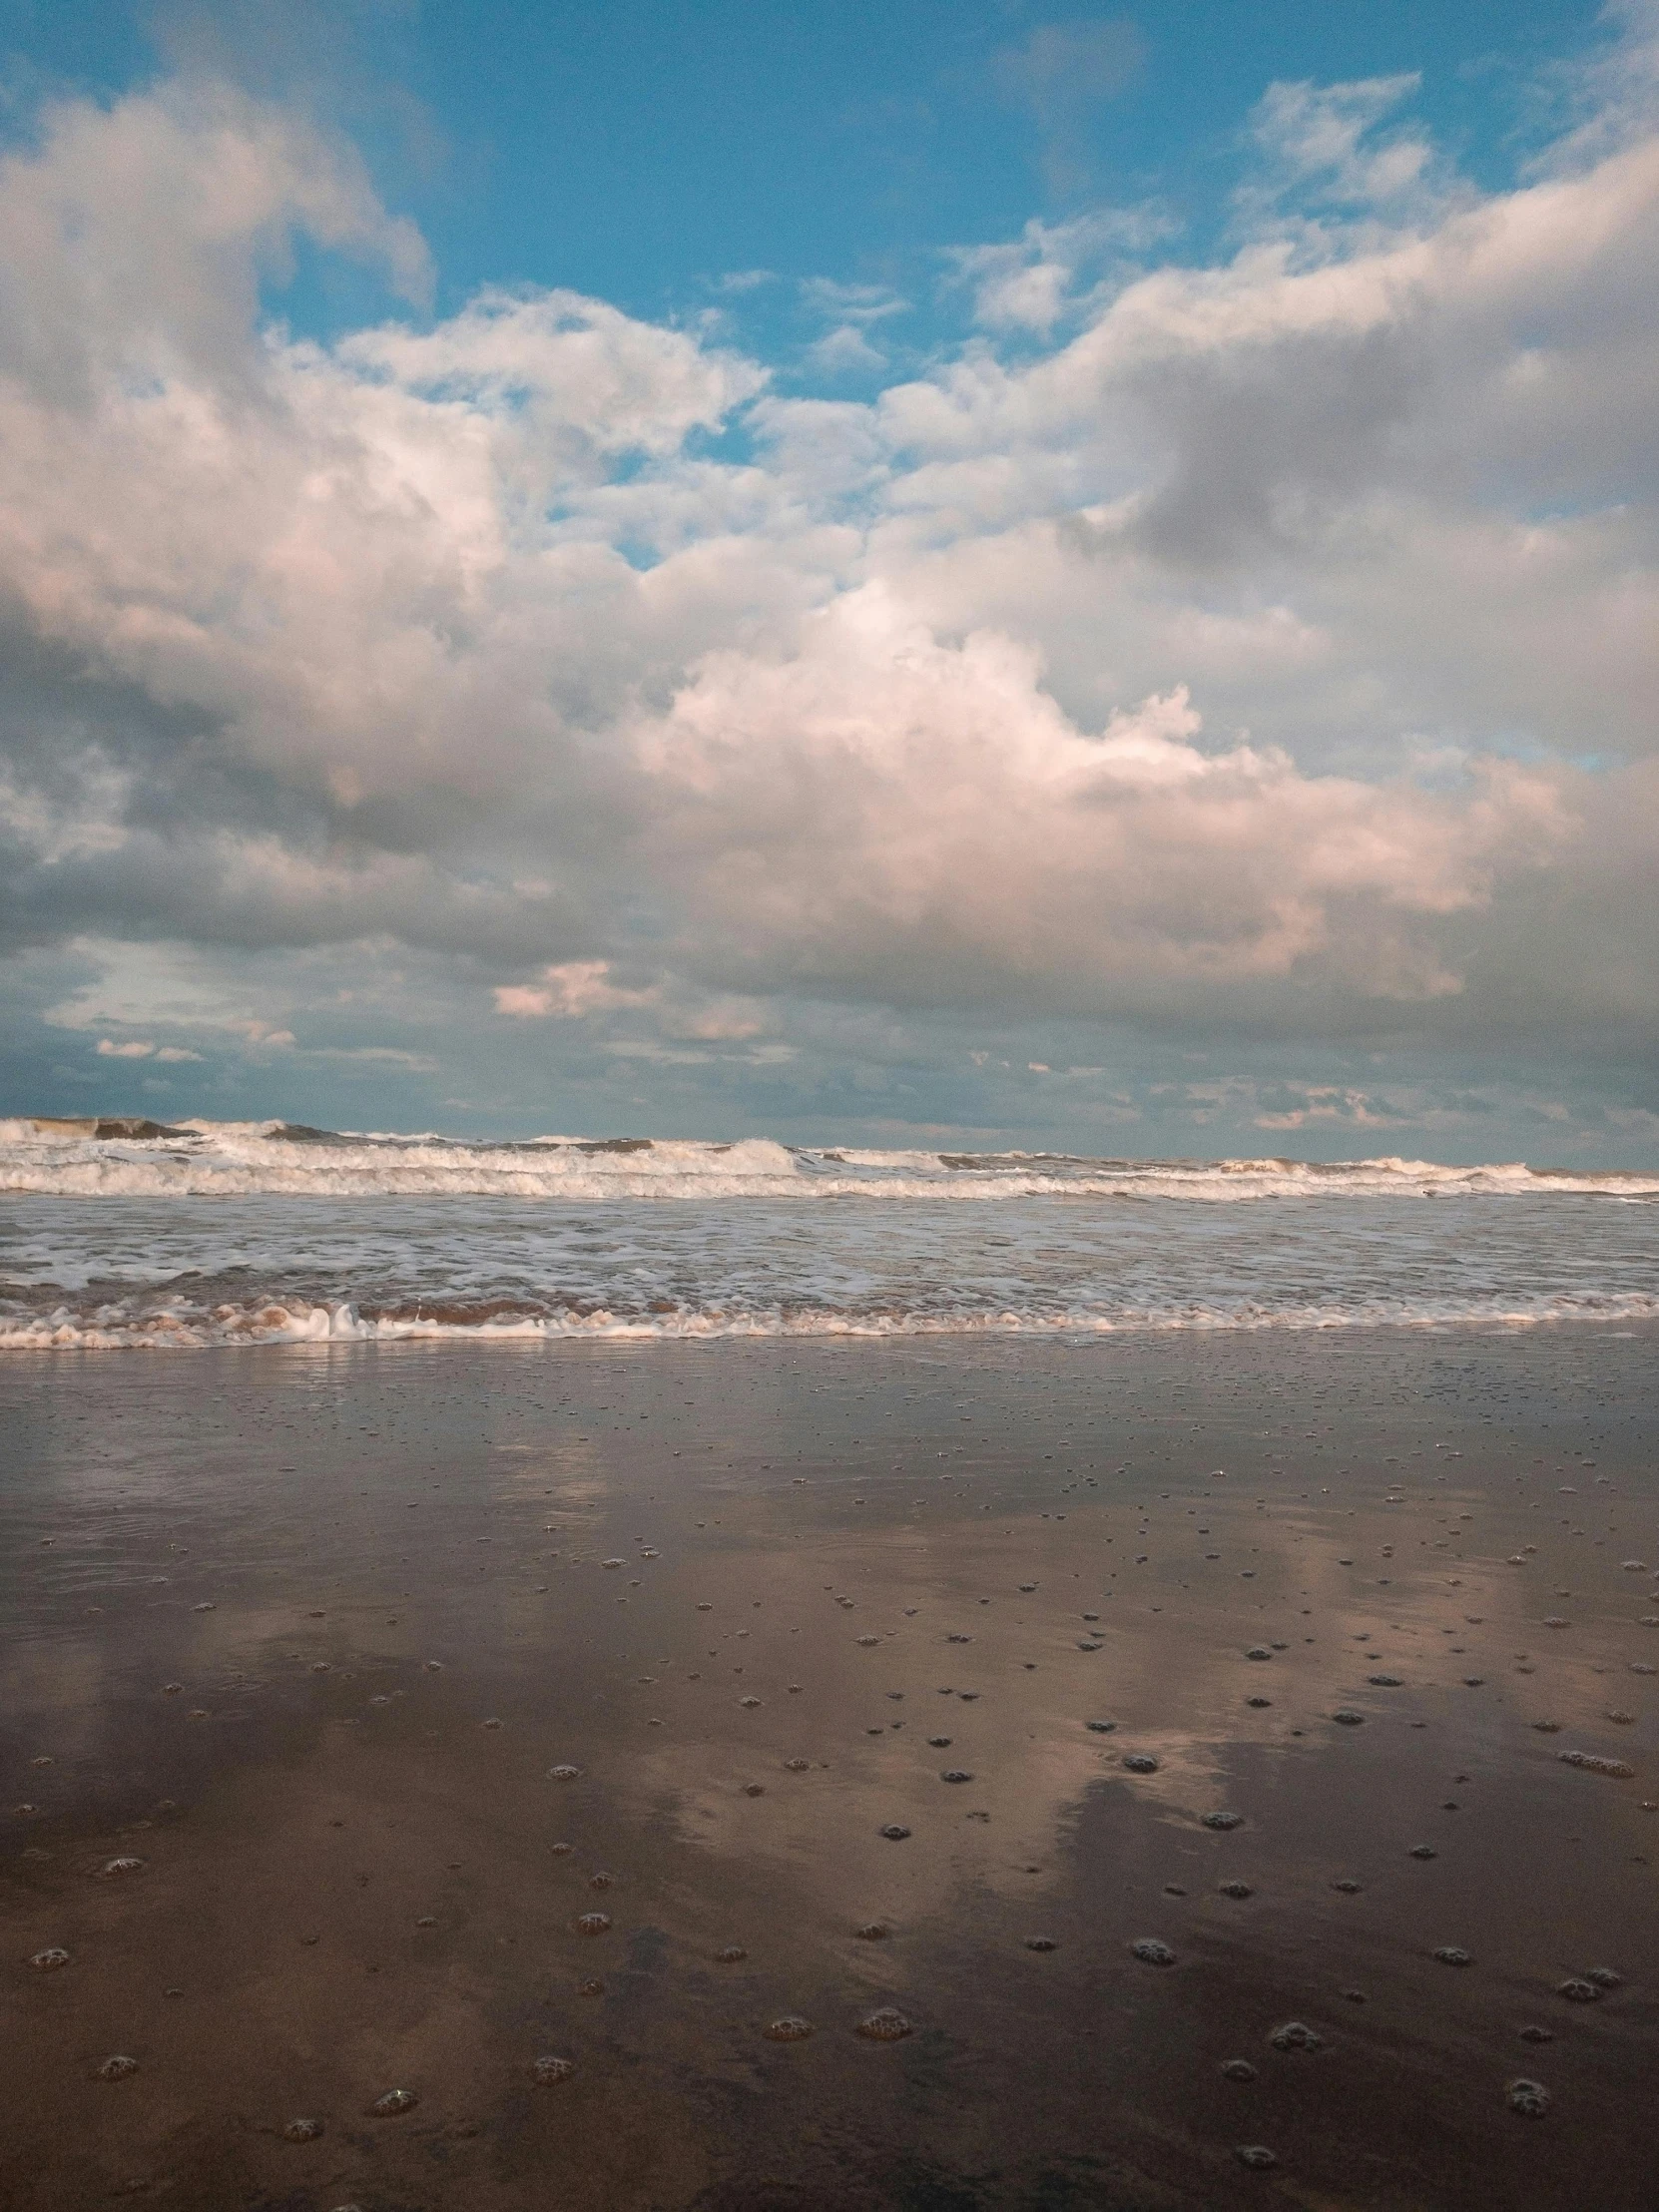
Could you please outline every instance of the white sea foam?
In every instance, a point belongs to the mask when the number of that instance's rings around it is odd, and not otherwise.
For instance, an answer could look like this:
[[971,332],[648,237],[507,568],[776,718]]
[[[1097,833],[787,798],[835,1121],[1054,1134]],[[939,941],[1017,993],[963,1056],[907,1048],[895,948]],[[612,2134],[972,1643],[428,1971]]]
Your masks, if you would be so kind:
[[68,1197],[270,1196],[368,1197],[498,1196],[527,1199],[902,1199],[1000,1200],[1035,1196],[1240,1201],[1305,1198],[1586,1195],[1647,1202],[1659,1196],[1659,1176],[1541,1169],[1517,1163],[1452,1167],[1391,1157],[1320,1165],[1279,1159],[1133,1161],[1040,1155],[789,1147],[773,1141],[589,1140],[544,1135],[514,1143],[467,1142],[429,1134],[410,1136],[311,1131],[279,1123],[186,1123],[152,1135],[96,1134],[93,1125],[14,1120],[0,1123],[0,1191]]
[[1099,1337],[1121,1332],[1483,1326],[1659,1320],[1659,1177],[1552,1174],[1516,1165],[1454,1168],[1388,1159],[1322,1167],[1280,1161],[1114,1162],[1041,1155],[991,1155],[547,1137],[511,1144],[207,1123],[163,1129],[0,1125],[0,1348],[47,1349],[348,1343],[445,1337],[526,1341],[1009,1335]]
[[1561,1322],[1659,1321],[1659,1295],[1633,1295],[1622,1298],[1543,1297],[1526,1304],[1416,1307],[1385,1300],[1348,1307],[1333,1303],[1275,1310],[1254,1306],[1099,1312],[988,1310],[976,1313],[904,1312],[677,1312],[671,1315],[616,1314],[606,1310],[535,1315],[506,1313],[477,1320],[359,1313],[351,1304],[291,1308],[276,1303],[202,1311],[185,1302],[150,1310],[115,1307],[77,1314],[68,1309],[0,1323],[0,1350],[189,1350],[240,1344],[330,1345],[464,1339],[482,1343],[592,1341],[682,1342],[759,1339],[1029,1336],[1043,1339],[1216,1333],[1220,1331],[1337,1331],[1385,1327],[1437,1330],[1464,1328],[1514,1330]]

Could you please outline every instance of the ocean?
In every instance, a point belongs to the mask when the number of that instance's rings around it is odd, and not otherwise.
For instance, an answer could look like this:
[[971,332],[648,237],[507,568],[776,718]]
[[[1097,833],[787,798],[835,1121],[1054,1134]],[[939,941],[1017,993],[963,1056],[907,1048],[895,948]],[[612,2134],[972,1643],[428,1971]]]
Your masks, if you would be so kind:
[[1659,1176],[1488,1165],[1452,1167],[1388,1157],[1320,1166],[1278,1159],[1129,1161],[1105,1158],[551,1136],[510,1143],[300,1128],[280,1123],[0,1122],[0,1347],[189,1349],[230,1343],[457,1337],[680,1339],[1341,1329],[1386,1326],[1508,1328],[1568,1321],[1619,1325],[1659,1315]]

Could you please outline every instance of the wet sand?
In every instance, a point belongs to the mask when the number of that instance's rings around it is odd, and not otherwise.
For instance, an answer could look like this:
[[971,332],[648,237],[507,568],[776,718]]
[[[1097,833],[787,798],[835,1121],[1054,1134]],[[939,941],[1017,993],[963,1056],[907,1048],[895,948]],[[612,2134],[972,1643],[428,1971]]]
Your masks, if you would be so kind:
[[[1651,2206],[1659,2181],[1649,2119],[1659,2042],[1658,1468],[1652,1334],[1560,1329],[1517,1335],[1227,1336],[1093,1342],[346,1348],[13,1359],[1,1368],[5,1768],[0,2202],[24,2212],[153,2199],[186,2212],[575,2208],[1067,2208]],[[1548,2092],[1541,2114],[1510,2108],[1518,2080]]]

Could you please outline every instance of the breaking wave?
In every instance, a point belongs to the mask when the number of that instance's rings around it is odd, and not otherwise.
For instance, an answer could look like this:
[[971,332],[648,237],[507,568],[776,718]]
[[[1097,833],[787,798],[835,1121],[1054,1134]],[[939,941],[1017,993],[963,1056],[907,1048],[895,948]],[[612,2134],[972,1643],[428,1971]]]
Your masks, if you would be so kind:
[[634,1138],[586,1139],[546,1136],[511,1142],[474,1142],[435,1135],[331,1132],[277,1122],[161,1124],[119,1119],[55,1120],[46,1118],[0,1121],[0,1192],[60,1197],[394,1197],[491,1196],[529,1200],[942,1199],[965,1201],[1049,1196],[1234,1202],[1295,1198],[1588,1195],[1641,1202],[1659,1198],[1659,1176],[1491,1164],[1455,1167],[1392,1157],[1320,1165],[1275,1158],[1137,1161],[1044,1154],[791,1147],[763,1138],[726,1143]]
[[1320,1166],[1274,1160],[1132,1162],[1071,1157],[549,1137],[508,1144],[246,1124],[0,1123],[0,1349],[192,1348],[463,1338],[474,1342],[1018,1336],[1097,1338],[1123,1333],[1648,1323],[1659,1314],[1659,1178],[1379,1160]]

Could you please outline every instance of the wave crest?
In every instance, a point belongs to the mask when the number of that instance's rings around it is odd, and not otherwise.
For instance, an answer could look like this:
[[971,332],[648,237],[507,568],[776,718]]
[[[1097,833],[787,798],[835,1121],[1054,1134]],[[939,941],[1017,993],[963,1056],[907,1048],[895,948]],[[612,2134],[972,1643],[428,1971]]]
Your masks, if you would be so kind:
[[939,1198],[960,1201],[1037,1197],[1241,1202],[1256,1199],[1562,1195],[1649,1201],[1659,1196],[1659,1175],[1535,1168],[1520,1162],[1454,1166],[1391,1157],[1326,1164],[1276,1158],[1132,1161],[1046,1154],[792,1147],[764,1137],[731,1142],[549,1135],[511,1142],[476,1142],[429,1134],[335,1132],[278,1122],[161,1124],[86,1118],[0,1120],[0,1190],[22,1195],[76,1197],[480,1197],[579,1200]]

